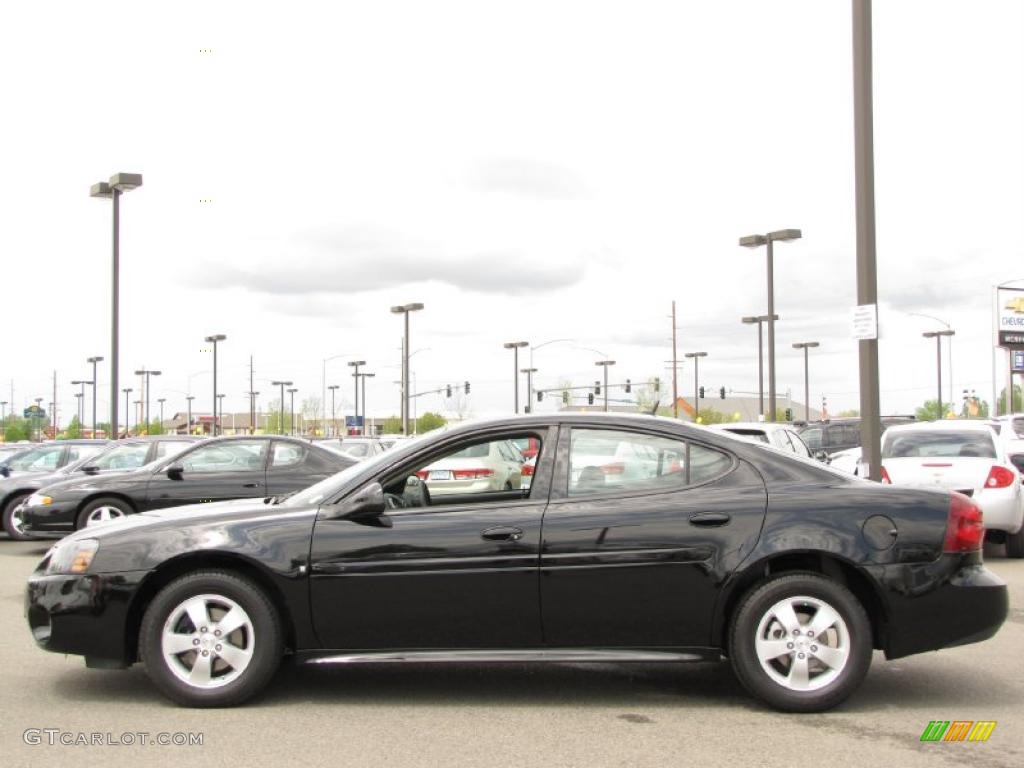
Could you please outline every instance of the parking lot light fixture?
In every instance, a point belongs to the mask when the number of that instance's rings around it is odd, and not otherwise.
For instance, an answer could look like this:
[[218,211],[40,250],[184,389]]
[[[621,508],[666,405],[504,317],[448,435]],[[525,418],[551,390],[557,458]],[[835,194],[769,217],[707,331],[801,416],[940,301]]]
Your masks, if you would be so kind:
[[595,363],[595,364],[603,368],[603,376],[604,380],[603,391],[604,398],[603,403],[603,411],[608,413],[608,369],[617,363],[613,360],[602,360]]
[[953,329],[925,332],[921,335],[925,338],[935,338],[936,342],[937,366],[937,419],[943,420],[942,394],[941,387],[942,383],[941,378],[942,357],[941,348],[941,341],[943,337],[950,337],[956,334]]
[[693,352],[683,354],[685,358],[693,359],[694,363],[694,422],[697,423],[699,416],[699,359],[708,355],[708,353],[703,351]]
[[283,435],[285,432],[285,415],[284,392],[286,386],[290,386],[294,383],[291,381],[278,380],[272,382],[272,386],[276,386],[280,387],[280,416],[279,433]]
[[226,340],[226,335],[222,334],[215,334],[204,337],[205,342],[213,344],[213,393],[214,397],[213,402],[214,409],[213,436],[216,437],[218,424],[217,413],[218,396],[217,377],[217,364],[218,342]]
[[404,314],[404,326],[401,386],[401,407],[402,429],[404,435],[409,435],[409,421],[411,394],[409,384],[409,353],[410,347],[409,312],[424,310],[424,304],[419,302],[392,306],[390,311],[395,314]]
[[158,370],[151,370],[141,369],[134,372],[137,376],[143,376],[145,380],[144,387],[144,401],[145,407],[144,412],[144,416],[146,427],[146,434],[149,435],[150,415],[150,378],[153,376],[159,376],[162,372]]
[[781,229],[762,235],[758,234],[741,237],[738,244],[743,247],[754,248],[766,245],[767,261],[767,302],[768,346],[768,364],[769,396],[767,420],[773,423],[776,419],[775,339],[774,277],[773,260],[773,243],[777,241],[786,242],[802,238],[801,229]]
[[[101,356],[93,356],[86,359],[93,366],[92,385],[92,437],[96,439],[97,431],[97,370],[97,363],[105,359]],[[80,421],[84,420],[84,402],[83,405],[83,414]]]
[[532,412],[532,406],[533,388],[532,384],[533,378],[533,374],[537,372],[537,368],[532,367],[520,369],[520,373],[526,374],[527,378],[527,396],[524,408],[524,412],[528,414]]
[[163,433],[164,413],[164,403],[166,402],[166,398],[159,398],[158,402],[160,405],[160,432]]
[[294,401],[295,393],[299,390],[296,388],[289,388],[288,391],[290,395],[290,405],[291,427],[291,435],[295,436],[295,416]]
[[[745,324],[757,324],[758,328],[758,381],[759,409],[762,419],[764,418],[764,395],[763,386],[764,382],[763,367],[763,323],[768,319],[766,315],[758,316],[746,316],[740,319]],[[780,318],[776,314],[773,319],[776,321]]]
[[362,421],[361,434],[366,435],[367,433],[366,428],[367,424],[366,409],[366,392],[365,388],[366,384],[366,379],[375,377],[376,373],[364,372],[359,374],[361,381],[361,391]]
[[[214,428],[216,429],[218,422],[222,422],[223,418],[223,403],[225,395],[224,393],[217,394],[217,407],[214,414]],[[219,431],[223,432],[223,426]]]
[[118,428],[119,346],[119,198],[125,192],[142,186],[142,174],[126,173],[121,172],[111,176],[108,182],[100,182],[91,186],[90,196],[98,198],[110,198],[112,205],[112,264],[111,319],[111,342],[110,420],[113,434],[112,439],[117,439]]
[[337,437],[337,426],[336,417],[335,398],[336,392],[339,388],[339,385],[334,384],[327,387],[327,388],[331,393],[331,399],[332,407],[331,411],[332,415],[331,420],[331,437]]
[[[130,412],[129,407],[129,394],[133,392],[133,388],[123,388],[122,391],[125,397],[125,422],[126,420],[125,433],[126,437],[130,436],[130,420],[129,416]],[[118,430],[117,426],[112,424],[112,431],[116,433]]]
[[504,349],[513,349],[514,359],[513,373],[514,383],[514,413],[519,414],[519,374],[518,357],[519,349],[525,347],[529,347],[529,342],[525,341],[516,341],[514,342],[507,342],[503,344]]
[[354,368],[353,376],[354,382],[354,409],[356,428],[358,429],[359,416],[360,412],[359,406],[360,400],[360,378],[359,368],[367,363],[365,360],[348,361],[348,366]]
[[186,434],[192,435],[192,402],[196,396],[188,395],[186,396],[187,406],[187,421]]
[[78,413],[78,417],[80,425],[84,422],[84,399],[85,395],[84,386],[93,384],[93,382],[89,380],[72,380],[72,385],[81,387],[80,393],[75,394],[78,399],[79,408]]
[[809,404],[810,400],[809,389],[809,355],[808,350],[811,348],[816,348],[820,346],[819,342],[814,341],[812,342],[805,342],[793,343],[792,346],[795,349],[802,349],[804,354],[804,368],[805,390],[805,422],[810,422],[809,413]]

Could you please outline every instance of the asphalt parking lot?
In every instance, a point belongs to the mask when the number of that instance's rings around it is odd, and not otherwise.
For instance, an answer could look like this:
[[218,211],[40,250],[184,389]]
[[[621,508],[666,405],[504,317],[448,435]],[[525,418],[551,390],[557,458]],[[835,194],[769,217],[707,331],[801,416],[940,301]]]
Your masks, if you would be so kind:
[[[762,708],[744,693],[725,664],[659,665],[360,666],[323,672],[284,666],[267,692],[247,707],[224,710],[188,710],[171,705],[156,692],[139,666],[126,671],[86,670],[81,659],[37,651],[22,616],[23,584],[48,546],[43,542],[16,543],[0,537],[0,650],[6,662],[0,686],[3,709],[0,749],[5,766],[74,765],[177,765],[198,761],[213,765],[450,766],[649,766],[708,765],[795,766],[799,764],[925,766],[964,764],[982,768],[1024,765],[1024,561],[1006,561],[999,546],[987,553],[988,564],[1011,586],[1011,615],[997,637],[985,643],[885,663],[878,653],[865,685],[840,709],[821,715],[784,715]],[[25,744],[26,729],[56,729],[68,733],[150,734],[202,733],[203,745],[71,745]],[[919,739],[930,720],[996,720],[997,725],[986,743],[922,743]]]

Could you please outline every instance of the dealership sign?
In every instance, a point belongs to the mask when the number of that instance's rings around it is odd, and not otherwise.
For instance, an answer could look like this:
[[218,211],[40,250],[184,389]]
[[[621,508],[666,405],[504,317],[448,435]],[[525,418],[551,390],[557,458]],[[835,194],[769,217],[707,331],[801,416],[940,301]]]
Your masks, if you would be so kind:
[[998,296],[998,323],[999,345],[1003,347],[1024,347],[1024,289],[999,289]]

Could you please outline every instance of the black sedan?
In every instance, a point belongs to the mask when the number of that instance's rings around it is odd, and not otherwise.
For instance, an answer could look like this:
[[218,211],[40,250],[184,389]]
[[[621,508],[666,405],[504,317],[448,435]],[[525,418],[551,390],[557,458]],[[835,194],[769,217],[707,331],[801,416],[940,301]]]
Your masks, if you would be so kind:
[[284,495],[303,489],[352,465],[355,461],[301,440],[286,437],[253,436],[220,438],[205,441],[186,451],[130,472],[108,476],[77,478],[44,487],[27,499],[20,508],[22,530],[28,534],[64,533],[139,512],[198,503]]
[[121,440],[101,445],[96,453],[88,453],[72,463],[50,472],[15,473],[12,477],[0,479],[0,510],[3,516],[3,528],[12,539],[21,540],[32,538],[23,528],[21,506],[33,493],[44,487],[68,480],[105,473],[136,469],[146,464],[178,453],[202,438],[182,435],[165,435]]
[[32,473],[46,473],[54,471],[100,450],[109,442],[105,440],[83,439],[49,441],[27,446],[26,450],[15,453],[0,463],[0,476],[5,478]]
[[[862,683],[875,647],[891,658],[988,639],[1007,615],[1007,585],[983,567],[981,511],[967,496],[886,486],[843,475],[815,462],[662,418],[575,414],[519,418],[468,425],[409,442],[274,504],[230,503],[140,515],[73,534],[48,551],[27,585],[27,618],[36,641],[44,650],[84,655],[88,667],[123,667],[143,659],[152,682],[169,698],[192,707],[239,704],[266,686],[285,653],[308,664],[439,661],[660,662],[727,658],[750,692],[781,710],[820,711],[842,702]],[[489,490],[486,443],[534,438],[540,449],[530,489]]]

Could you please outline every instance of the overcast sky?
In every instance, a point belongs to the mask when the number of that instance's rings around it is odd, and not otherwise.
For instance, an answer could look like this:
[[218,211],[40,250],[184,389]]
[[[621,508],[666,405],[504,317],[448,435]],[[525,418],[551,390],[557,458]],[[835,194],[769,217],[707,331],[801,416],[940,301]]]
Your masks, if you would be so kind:
[[[778,387],[802,398],[802,359],[791,342],[817,339],[811,366],[813,405],[826,394],[831,412],[858,406],[857,355],[850,322],[856,294],[850,1],[844,0],[693,2],[374,2],[17,3],[5,8],[0,44],[4,100],[0,243],[5,291],[0,396],[20,409],[37,397],[50,401],[55,368],[63,424],[76,408],[71,380],[89,375],[86,356],[109,355],[110,203],[88,197],[89,186],[119,171],[143,173],[145,185],[122,202],[122,386],[139,386],[131,371],[145,365],[165,372],[152,391],[183,411],[185,392],[197,394],[196,409],[209,410],[211,357],[202,337],[225,332],[220,361],[227,410],[246,410],[250,354],[265,408],[274,378],[292,378],[303,396],[319,395],[324,357],[354,354],[378,375],[367,390],[370,413],[397,414],[401,321],[390,305],[420,300],[427,308],[412,317],[413,368],[419,390],[470,379],[472,411],[481,416],[511,410],[511,358],[504,341],[574,339],[535,350],[538,387],[595,380],[597,351],[618,361],[611,379],[669,377],[670,301],[677,300],[680,351],[707,350],[700,377],[709,388],[756,392],[756,332],[739,318],[766,311],[764,252],[738,248],[739,236],[786,227],[802,228],[803,240],[776,247]],[[935,391],[935,350],[920,334],[941,326],[923,313],[953,325],[953,388],[991,396],[991,285],[1024,276],[1024,4],[1017,0],[875,2],[874,15],[876,184],[883,413],[910,412]],[[328,362],[328,383],[341,383],[339,409],[353,400],[345,356]],[[100,416],[106,412],[109,370],[100,366]],[[694,372],[687,365],[679,386],[689,393]],[[433,396],[421,398],[420,411],[443,406]]]

